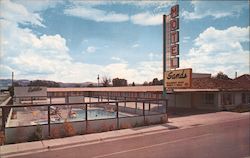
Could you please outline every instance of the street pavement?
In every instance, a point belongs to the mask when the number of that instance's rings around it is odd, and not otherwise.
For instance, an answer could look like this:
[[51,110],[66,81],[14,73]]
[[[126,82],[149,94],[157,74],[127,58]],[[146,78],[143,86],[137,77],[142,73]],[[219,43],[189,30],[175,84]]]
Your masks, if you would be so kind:
[[[48,145],[48,141],[42,141],[43,145],[48,148],[41,148],[41,150],[36,150],[32,151],[11,153],[5,151],[13,149],[14,145],[7,145],[2,147],[1,150],[3,152],[2,157],[31,158],[53,158],[57,157],[64,158],[116,158],[130,157],[131,158],[179,158],[185,157],[186,158],[218,158],[234,158],[250,156],[250,113],[243,113],[243,114],[227,112],[218,112],[216,113],[204,114],[169,119],[169,123],[155,126],[138,128],[126,130],[124,132],[128,131],[126,136],[120,137],[110,137],[110,139],[103,139],[105,134],[108,137],[115,133],[114,131],[96,134],[86,135],[85,138],[84,143],[70,143],[75,137],[75,141],[80,138],[79,136],[67,138],[68,142],[67,144],[47,147],[46,142]],[[63,142],[61,138],[57,140],[53,142]],[[34,144],[39,142],[30,142]],[[121,129],[119,133],[123,133]]]

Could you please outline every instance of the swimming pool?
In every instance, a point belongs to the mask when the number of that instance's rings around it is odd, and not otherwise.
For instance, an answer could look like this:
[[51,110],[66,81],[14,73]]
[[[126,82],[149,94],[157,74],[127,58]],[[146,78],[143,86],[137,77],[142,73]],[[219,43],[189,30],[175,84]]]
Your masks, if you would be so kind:
[[[101,119],[112,118],[116,118],[116,112],[112,112],[106,111],[103,109],[90,109],[87,111],[88,119],[89,120]],[[72,109],[75,113],[76,111],[76,118],[71,118],[70,120],[74,121],[75,120],[85,120],[85,113],[86,111],[82,109]],[[125,117],[128,115],[123,114],[119,112],[119,117]]]
[[[90,109],[87,111],[88,119],[89,120],[106,119],[112,118],[116,118],[116,112],[112,112],[106,111],[103,109]],[[72,111],[76,113],[76,117],[68,118],[67,119],[67,120],[72,121],[84,121],[85,119],[85,113],[86,111],[82,109],[73,108]],[[40,120],[36,121],[34,121],[30,124],[46,124],[49,122],[46,120]],[[59,120],[51,118],[51,123],[59,123],[64,122],[66,118],[62,118]],[[124,114],[119,112],[119,117],[125,117],[128,116]]]

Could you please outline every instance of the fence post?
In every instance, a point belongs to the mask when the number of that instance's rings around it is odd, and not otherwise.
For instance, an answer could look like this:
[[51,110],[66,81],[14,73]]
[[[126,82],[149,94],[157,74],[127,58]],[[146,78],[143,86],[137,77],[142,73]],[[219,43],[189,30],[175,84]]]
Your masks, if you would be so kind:
[[144,122],[144,126],[145,124],[145,102],[143,102],[143,112]]
[[124,112],[126,109],[126,97],[124,97],[124,101],[125,99],[124,104]]
[[2,109],[2,130],[4,134],[5,132],[5,116],[6,118],[5,113],[5,107],[1,107]]
[[85,117],[86,125],[85,123],[86,132],[87,134],[88,128],[88,112],[87,114],[88,110],[88,107],[86,102],[85,107]]
[[135,98],[135,115],[137,111],[137,98]]
[[165,111],[166,115],[168,111],[168,100],[167,99],[165,100],[166,112]]
[[48,106],[48,132],[49,138],[51,136],[51,132],[49,131],[51,131],[50,122],[50,107],[52,102],[51,99],[51,95],[50,97],[50,104]]
[[67,92],[67,104],[69,104],[69,96]]
[[107,92],[107,97],[109,103],[110,97],[110,96],[109,92]]
[[117,109],[116,113],[117,125],[117,129],[120,129],[119,124],[119,109],[118,102],[116,102],[116,111]]

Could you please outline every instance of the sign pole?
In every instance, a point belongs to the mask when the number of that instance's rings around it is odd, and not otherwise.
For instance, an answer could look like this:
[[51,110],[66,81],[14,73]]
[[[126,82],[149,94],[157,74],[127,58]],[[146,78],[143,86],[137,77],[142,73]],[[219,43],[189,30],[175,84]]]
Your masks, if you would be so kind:
[[166,15],[163,15],[163,99],[166,99],[166,93],[165,80],[166,64]]

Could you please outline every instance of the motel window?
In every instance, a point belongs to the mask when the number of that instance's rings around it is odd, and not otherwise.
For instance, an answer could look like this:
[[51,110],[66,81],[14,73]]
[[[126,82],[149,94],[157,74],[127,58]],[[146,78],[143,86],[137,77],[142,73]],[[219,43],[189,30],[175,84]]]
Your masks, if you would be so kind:
[[242,103],[245,104],[250,104],[250,93],[242,93]]
[[222,96],[222,104],[225,105],[232,105],[233,103],[233,95],[230,93],[224,93]]
[[246,94],[244,93],[242,93],[242,103],[245,104],[246,102]]
[[208,105],[214,104],[214,94],[208,93],[209,94],[205,94],[205,100],[204,98],[205,104],[210,104]]

